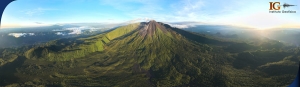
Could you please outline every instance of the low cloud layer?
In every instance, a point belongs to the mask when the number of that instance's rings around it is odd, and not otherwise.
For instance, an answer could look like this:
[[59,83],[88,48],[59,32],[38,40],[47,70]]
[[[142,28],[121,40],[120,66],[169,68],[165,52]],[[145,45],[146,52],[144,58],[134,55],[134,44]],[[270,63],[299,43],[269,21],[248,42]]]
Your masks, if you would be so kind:
[[10,33],[7,35],[12,36],[13,36],[17,38],[21,37],[32,36],[36,34],[33,33]]
[[44,23],[38,22],[34,22],[37,24],[42,24]]

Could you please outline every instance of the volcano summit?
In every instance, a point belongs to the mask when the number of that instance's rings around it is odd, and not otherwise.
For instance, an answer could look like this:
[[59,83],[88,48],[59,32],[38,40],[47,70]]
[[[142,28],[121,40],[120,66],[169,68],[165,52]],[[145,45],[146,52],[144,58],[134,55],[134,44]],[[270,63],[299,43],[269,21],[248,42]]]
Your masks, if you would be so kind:
[[[0,70],[6,72],[0,72],[0,77],[7,80],[0,80],[0,86],[4,85],[17,86],[136,86],[138,87],[143,86],[156,87],[160,86],[164,87],[179,86],[254,86],[285,86],[291,83],[297,73],[298,65],[297,63],[299,54],[294,52],[278,50],[266,50],[260,45],[256,45],[240,42],[234,42],[222,40],[195,33],[189,32],[182,29],[175,28],[163,23],[152,20],[151,21],[132,24],[116,28],[101,34],[84,38],[72,38],[56,40],[40,45],[29,47],[18,48],[22,52],[11,49],[0,50],[5,60],[0,60]],[[273,68],[278,69],[278,72],[269,72]],[[272,48],[279,49],[278,44]],[[287,82],[282,82],[283,79]],[[275,58],[273,55],[277,55]]]

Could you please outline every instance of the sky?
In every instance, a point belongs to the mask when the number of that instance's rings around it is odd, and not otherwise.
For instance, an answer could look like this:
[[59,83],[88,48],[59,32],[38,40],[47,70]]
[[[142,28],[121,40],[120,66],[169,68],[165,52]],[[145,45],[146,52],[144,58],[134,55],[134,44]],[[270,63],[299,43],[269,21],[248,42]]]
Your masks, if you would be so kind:
[[2,16],[1,24],[1,28],[35,26],[43,26],[61,23],[118,23],[132,21],[141,21],[150,19],[162,22],[186,22],[184,21],[221,25],[229,25],[249,27],[260,29],[263,29],[279,27],[285,27],[300,28],[300,0],[275,0],[281,2],[281,5],[285,3],[296,5],[281,10],[293,10],[298,12],[296,13],[269,13],[269,2],[276,2],[271,0],[17,0],[7,6]]

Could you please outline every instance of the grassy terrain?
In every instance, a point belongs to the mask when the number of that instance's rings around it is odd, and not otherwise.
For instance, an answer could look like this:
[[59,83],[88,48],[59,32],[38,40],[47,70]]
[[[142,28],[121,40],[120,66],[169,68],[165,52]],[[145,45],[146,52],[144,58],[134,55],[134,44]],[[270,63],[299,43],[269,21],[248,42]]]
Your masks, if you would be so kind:
[[26,58],[32,59],[36,59],[54,61],[67,61],[72,59],[77,58],[83,57],[89,55],[89,54],[94,52],[103,51],[104,49],[104,45],[114,39],[121,36],[126,35],[126,34],[131,32],[139,26],[139,24],[131,24],[131,25],[120,27],[108,33],[94,36],[86,38],[81,38],[75,41],[66,39],[64,39],[68,41],[64,41],[60,42],[60,41],[53,42],[54,44],[48,43],[51,45],[32,48],[25,53]]
[[138,87],[142,86],[157,87],[186,86],[232,86],[236,87],[253,86],[265,86],[269,87],[280,86],[286,86],[290,84],[296,76],[300,57],[299,48],[291,48],[272,40],[264,40],[258,39],[248,42],[238,41],[234,42],[225,40],[220,40],[192,33],[168,26],[164,24],[151,21],[151,23],[132,24],[127,26],[123,26],[106,33],[85,38],[75,39],[65,39],[52,41],[44,45],[12,49],[1,50],[0,63],[0,71],[5,71],[0,73],[0,78],[6,78],[0,80],[0,86],[64,86],[68,87],[72,86],[131,86]]

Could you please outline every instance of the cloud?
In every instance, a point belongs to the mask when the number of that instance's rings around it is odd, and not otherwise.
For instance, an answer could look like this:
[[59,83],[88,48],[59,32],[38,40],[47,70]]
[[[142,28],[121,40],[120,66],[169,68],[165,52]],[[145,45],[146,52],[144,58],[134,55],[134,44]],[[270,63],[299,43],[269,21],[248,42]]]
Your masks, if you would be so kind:
[[[216,19],[217,18],[221,18],[223,14],[224,15],[227,15],[233,13],[241,11],[240,7],[246,8],[248,5],[247,1],[242,1],[228,0],[224,2],[220,2],[219,0],[183,0],[173,1],[151,0],[126,0],[122,1],[116,0],[100,0],[102,4],[111,6],[124,12],[126,15],[131,17],[131,19],[134,19],[147,17],[151,19],[154,19],[158,21],[168,22],[175,21],[196,21],[209,22]],[[136,6],[129,6],[132,5],[127,3],[129,3],[135,3]]]
[[184,28],[188,28],[193,27],[195,26],[185,25],[173,24],[169,24],[170,26],[183,29]]
[[[94,0],[100,4],[98,5],[94,5],[94,1],[82,0],[77,0],[71,3],[77,2],[73,4],[62,3],[61,7],[65,5],[69,8],[61,8],[58,10],[68,10],[71,8],[76,8],[79,6],[84,6],[91,7],[86,5],[80,5],[83,4],[88,4],[92,3],[94,9],[86,9],[84,12],[80,11],[79,12],[71,11],[65,12],[64,15],[59,14],[43,15],[41,14],[45,14],[49,11],[57,10],[58,9],[44,8],[40,8],[45,6],[41,4],[39,8],[31,9],[23,11],[22,19],[13,17],[4,17],[7,22],[6,24],[14,24],[31,25],[38,26],[43,25],[39,22],[43,22],[43,24],[48,24],[52,22],[56,23],[58,22],[63,23],[86,22],[98,22],[113,23],[134,22],[146,21],[150,19],[153,19],[160,22],[171,22],[188,21],[192,21],[203,22],[211,24],[229,24],[253,26],[257,26],[262,28],[266,28],[271,26],[278,25],[292,21],[294,21],[293,24],[299,24],[300,16],[299,18],[299,13],[295,14],[273,14],[276,16],[268,16],[269,1],[258,0],[254,1],[244,1],[228,0],[224,1],[216,0],[175,0],[177,1],[169,0]],[[300,11],[298,6],[288,8],[288,9]],[[297,1],[288,1],[279,0],[280,2],[295,3]],[[58,19],[51,19],[45,16],[53,16],[52,18],[56,17]],[[181,27],[187,27],[187,25],[174,25]],[[11,13],[7,16],[12,16],[16,14]],[[290,25],[290,23],[283,25],[286,26]],[[260,11],[264,15],[258,14]],[[102,9],[96,9],[97,6]],[[68,2],[72,0],[65,0]],[[271,18],[278,18],[275,20]],[[270,20],[275,21],[271,23]],[[59,6],[54,8],[59,8]],[[41,18],[44,16],[46,18]]]
[[152,19],[146,17],[144,18],[138,18],[131,20],[130,20],[125,23],[130,23],[143,22],[147,22],[151,20]]
[[37,9],[33,9],[22,11],[23,12],[27,15],[29,16],[40,15],[45,13],[47,11],[56,10],[58,9],[54,9],[40,8],[35,8]]
[[44,23],[38,22],[34,22],[37,24],[42,24]]
[[179,15],[189,15],[191,16],[202,9],[202,7],[206,6],[205,5],[205,2],[202,0],[183,0],[185,1],[181,1],[178,3],[170,5],[175,9],[178,10],[175,12]]
[[[206,6],[206,5],[204,0],[190,0],[172,1],[152,0],[121,0],[123,1],[115,0],[100,0],[101,4],[105,5],[109,5],[126,13],[124,14],[130,17],[130,19],[134,19],[145,18],[152,19],[163,22],[178,21],[187,21],[201,19],[202,21],[209,20],[209,14],[206,14],[202,7]],[[125,4],[127,3],[135,3],[136,6],[130,6],[130,4]]]
[[198,25],[204,25],[202,24],[208,25],[205,23],[199,22],[187,21],[185,22],[176,22],[166,23],[173,27],[184,29],[185,28],[196,27]]
[[16,38],[23,37],[36,35],[33,33],[10,33],[7,35],[12,36],[14,36]]
[[54,34],[59,35],[63,35],[64,37],[65,34],[61,32],[57,32]]
[[206,7],[206,2],[203,0],[183,0],[179,1],[180,2],[170,4],[170,6],[173,11],[173,16],[175,16],[170,19],[174,21],[174,20],[189,21],[194,20],[202,18],[202,20],[203,20],[209,16],[206,16],[206,14],[207,14],[203,8],[204,8],[205,5]]

